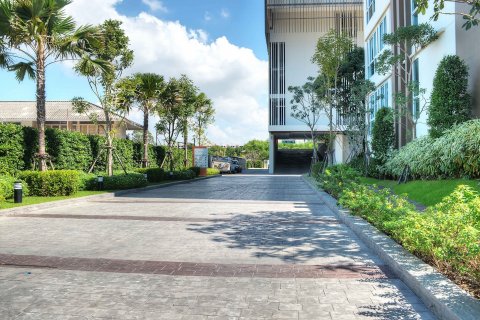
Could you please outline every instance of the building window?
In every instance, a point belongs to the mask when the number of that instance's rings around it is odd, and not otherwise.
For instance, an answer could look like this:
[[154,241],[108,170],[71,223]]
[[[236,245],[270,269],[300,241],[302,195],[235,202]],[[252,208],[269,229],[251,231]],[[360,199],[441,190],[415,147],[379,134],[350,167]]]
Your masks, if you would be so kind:
[[270,125],[285,125],[285,112],[286,98],[285,93],[286,89],[285,80],[285,42],[274,42],[270,44],[270,81],[269,85],[270,101]]
[[417,26],[418,24],[418,13],[416,0],[412,0],[411,3],[411,24]]
[[367,23],[368,23],[375,12],[375,0],[367,0],[366,3],[366,11]]
[[389,82],[387,81],[381,85],[371,94],[369,98],[370,120],[370,125],[369,132],[371,132],[377,111],[381,108],[385,107],[389,108]]
[[376,60],[385,47],[385,44],[383,39],[385,34],[387,34],[387,28],[386,17],[384,17],[369,39],[367,41],[367,76],[368,78],[372,77],[375,73],[375,66]]

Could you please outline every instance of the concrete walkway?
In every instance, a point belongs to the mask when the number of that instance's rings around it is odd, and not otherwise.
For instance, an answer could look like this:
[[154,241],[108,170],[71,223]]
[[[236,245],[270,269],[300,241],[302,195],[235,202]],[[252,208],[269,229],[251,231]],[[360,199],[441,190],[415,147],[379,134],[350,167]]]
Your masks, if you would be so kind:
[[435,319],[418,298],[345,226],[335,216],[299,176],[231,175],[109,199],[91,200],[56,208],[0,217],[0,319]]

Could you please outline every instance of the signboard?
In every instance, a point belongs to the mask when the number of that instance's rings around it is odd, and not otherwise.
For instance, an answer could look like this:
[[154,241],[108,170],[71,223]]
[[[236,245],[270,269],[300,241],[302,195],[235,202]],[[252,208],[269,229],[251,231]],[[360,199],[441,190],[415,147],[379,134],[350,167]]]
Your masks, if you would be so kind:
[[194,165],[195,167],[204,168],[208,168],[208,148],[204,147],[194,147],[193,153],[194,161]]
[[285,144],[296,144],[296,141],[294,140],[282,140],[281,142]]

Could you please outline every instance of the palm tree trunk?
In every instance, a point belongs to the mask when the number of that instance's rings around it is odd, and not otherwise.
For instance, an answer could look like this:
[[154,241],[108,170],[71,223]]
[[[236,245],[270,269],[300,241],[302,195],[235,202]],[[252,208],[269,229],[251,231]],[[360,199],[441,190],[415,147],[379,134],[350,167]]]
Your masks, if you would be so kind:
[[184,168],[187,168],[188,160],[188,145],[187,147],[188,139],[188,133],[187,122],[185,119],[184,124],[184,160]]
[[112,129],[110,119],[108,112],[105,112],[106,120],[106,125],[107,153],[107,176],[113,176],[113,139],[111,135]]
[[148,168],[148,135],[149,117],[149,113],[147,108],[145,106],[144,110],[144,114],[143,133],[143,154],[142,167],[146,168],[147,166]]
[[45,132],[46,110],[45,106],[46,102],[45,83],[45,49],[42,41],[38,41],[38,45],[36,67],[36,93],[37,115],[38,143],[39,148],[38,152],[39,168],[40,171],[46,171],[47,169],[46,159]]

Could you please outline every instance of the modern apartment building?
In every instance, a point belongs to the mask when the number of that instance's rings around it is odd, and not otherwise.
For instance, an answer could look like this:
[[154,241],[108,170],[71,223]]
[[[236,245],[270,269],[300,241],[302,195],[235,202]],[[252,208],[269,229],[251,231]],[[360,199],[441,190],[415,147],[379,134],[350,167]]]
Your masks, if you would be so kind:
[[[364,41],[363,24],[363,1],[353,0],[265,0],[265,27],[267,44],[269,55],[269,123],[270,145],[270,173],[276,172],[284,156],[278,149],[278,141],[282,139],[305,139],[309,135],[309,130],[305,124],[291,117],[291,102],[292,96],[288,91],[288,86],[301,86],[306,82],[308,77],[318,75],[318,67],[311,62],[318,39],[332,29],[337,30],[352,37],[357,45],[363,46]],[[343,162],[348,155],[346,144],[346,138],[339,132],[336,139],[335,158],[337,162]],[[328,119],[326,115],[318,123],[316,129],[318,133],[324,133],[328,131]],[[294,158],[290,158],[288,162],[283,159],[283,164],[294,162]]]
[[[478,57],[480,52],[480,29],[472,29],[467,31],[462,28],[464,21],[460,15],[441,15],[437,22],[430,19],[433,14],[433,0],[425,15],[417,13],[414,0],[366,0],[364,4],[365,16],[365,59],[366,77],[375,83],[376,89],[369,98],[370,107],[373,111],[370,116],[370,121],[374,121],[375,113],[381,106],[396,108],[394,98],[395,94],[404,90],[398,77],[390,73],[381,76],[376,69],[376,60],[382,51],[387,48],[382,39],[384,34],[393,32],[400,27],[424,23],[430,23],[437,32],[438,39],[416,52],[411,52],[413,62],[412,71],[413,80],[418,82],[420,87],[426,90],[425,97],[429,98],[432,90],[433,80],[437,68],[442,58],[447,55],[457,55],[465,61],[469,68],[469,85],[474,101],[474,115],[480,116],[480,61]],[[395,125],[396,146],[401,147],[411,140],[412,125],[403,118],[396,116]],[[417,137],[428,134],[427,117],[427,112],[422,112],[420,116],[416,130]],[[444,12],[469,12],[468,6],[464,4],[451,2],[445,2]],[[412,113],[418,112],[418,101],[409,106]]]

